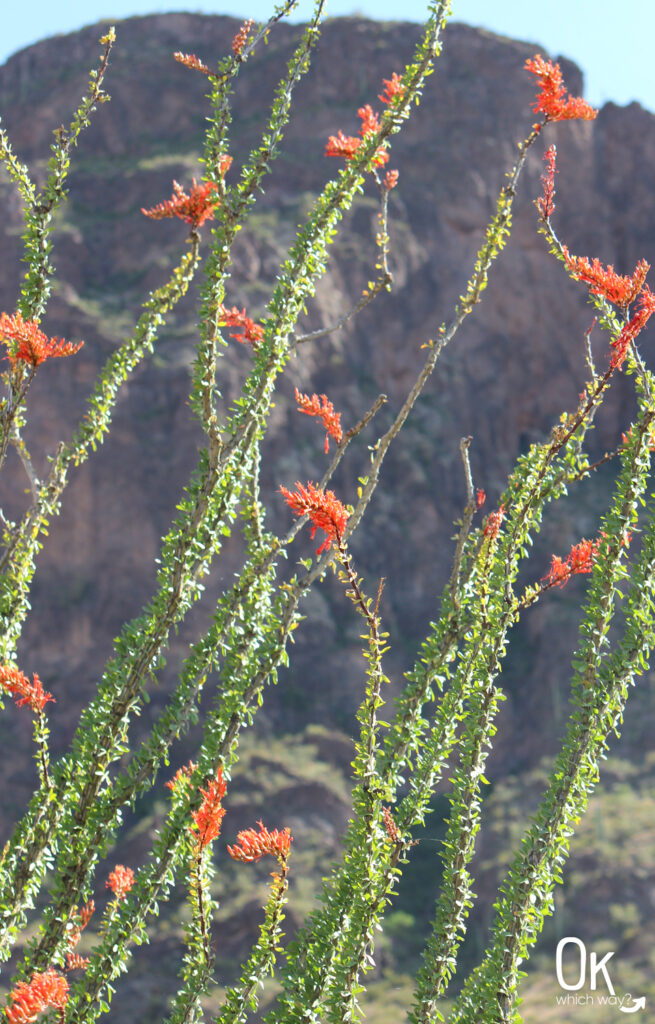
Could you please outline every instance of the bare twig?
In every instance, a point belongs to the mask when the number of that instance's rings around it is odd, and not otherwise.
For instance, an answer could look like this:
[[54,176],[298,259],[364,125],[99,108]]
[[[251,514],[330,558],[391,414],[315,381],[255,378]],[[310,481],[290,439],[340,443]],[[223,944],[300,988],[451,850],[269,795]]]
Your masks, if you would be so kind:
[[16,449],[29,480],[33,503],[38,502],[38,494],[40,486],[40,482],[34,471],[30,454],[26,446],[24,441],[16,429],[11,439]]
[[328,335],[336,331],[365,308],[378,294],[393,281],[390,273],[384,272],[377,280],[371,289],[366,289],[358,303],[334,324],[302,335],[296,336],[291,347],[295,347],[299,345]]

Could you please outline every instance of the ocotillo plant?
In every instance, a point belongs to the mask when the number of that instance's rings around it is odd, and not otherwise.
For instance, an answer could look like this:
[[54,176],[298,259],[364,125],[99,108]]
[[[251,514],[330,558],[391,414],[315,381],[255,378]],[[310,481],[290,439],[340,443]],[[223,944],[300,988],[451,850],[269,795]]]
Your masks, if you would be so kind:
[[[472,864],[480,822],[481,789],[503,691],[499,679],[512,627],[527,609],[578,574],[588,575],[567,732],[536,816],[528,826],[499,895],[486,952],[449,1011],[448,1020],[489,1023],[515,1021],[520,969],[549,912],[574,830],[597,778],[599,761],[622,713],[631,684],[647,663],[654,632],[655,518],[646,491],[654,435],[654,381],[636,345],[655,306],[644,260],[626,277],[592,258],[573,255],[553,230],[556,148],[549,147],[535,224],[561,270],[586,288],[608,342],[607,368],[598,373],[589,354],[587,383],[574,410],[556,410],[551,436],[517,459],[498,507],[483,516],[484,492],[473,485],[467,438],[461,442],[463,510],[438,616],[422,645],[387,724],[379,715],[386,696],[385,653],[393,641],[382,625],[381,584],[372,600],[347,546],[379,484],[388,448],[403,444],[402,430],[444,350],[477,305],[511,231],[512,210],[527,155],[548,123],[596,116],[585,100],[567,96],[559,67],[537,55],[525,65],[537,88],[526,131],[458,302],[433,339],[425,338],[425,362],[389,426],[364,457],[358,439],[383,402],[382,397],[348,430],[327,395],[296,393],[299,413],[319,420],[336,449],[324,471],[308,466],[308,482],[278,481],[290,518],[288,533],[277,536],[266,525],[266,504],[281,495],[262,494],[258,468],[276,388],[296,347],[340,326],[391,285],[389,195],[400,180],[388,165],[392,137],[404,127],[439,54],[441,32],[451,9],[447,0],[432,2],[415,58],[380,83],[380,108],[361,107],[359,136],[331,135],[324,154],[344,164],[319,194],[290,248],[259,324],[229,300],[233,242],[248,220],[291,115],[294,90],[309,67],[325,8],[320,0],[273,96],[265,133],[239,169],[230,156],[231,91],[268,34],[297,4],[286,0],[263,26],[246,21],[217,67],[193,53],[174,57],[208,83],[207,132],[199,177],[143,211],[149,219],[178,218],[189,227],[185,247],[170,278],[148,296],[132,333],[107,361],[89,395],[83,418],[40,477],[24,438],[32,380],[52,357],[78,358],[81,342],[47,336],[40,327],[52,288],[52,217],[66,198],[67,176],[78,138],[103,100],[113,30],[101,38],[102,56],[69,127],[56,130],[46,181],[40,188],[1,132],[0,156],[23,201],[25,276],[16,307],[0,316],[6,362],[0,418],[0,466],[13,447],[23,463],[31,495],[22,517],[2,520],[0,689],[33,715],[38,787],[0,855],[0,951],[5,961],[19,938],[25,944],[4,1012],[11,1024],[26,1024],[52,1009],[63,1022],[92,1022],[108,1012],[113,989],[174,882],[188,888],[189,918],[170,1024],[202,1020],[204,996],[217,984],[212,938],[217,909],[209,883],[220,867],[211,846],[219,833],[241,738],[286,661],[289,636],[300,626],[302,600],[333,563],[363,626],[364,694],[357,716],[351,817],[341,855],[295,941],[281,944],[293,839],[288,829],[257,824],[237,835],[228,854],[241,863],[271,855],[277,862],[259,936],[214,1020],[223,1024],[245,1020],[259,1008],[260,983],[273,972],[280,992],[265,1018],[272,1023],[358,1020],[362,992],[401,872],[412,869],[413,831],[421,824],[446,770],[452,781],[442,877],[409,1017],[416,1024],[439,1020],[473,902]],[[164,318],[187,291],[202,262],[203,279],[189,403],[204,432],[204,444],[162,546],[154,593],[138,617],[126,623],[66,753],[50,758],[47,681],[21,671],[19,647],[43,534],[60,509],[72,470],[91,457],[111,427],[115,403],[130,372],[153,353]],[[620,466],[609,506],[598,510],[598,533],[553,556],[550,572],[521,588],[545,508],[595,469],[585,447],[587,432],[613,381],[622,370],[633,380],[638,411],[618,450],[606,455]],[[299,333],[298,321],[328,263],[331,243],[359,191],[370,185],[380,197],[377,274],[355,308],[311,335]],[[220,557],[223,538],[235,522],[241,527],[246,549],[238,580],[219,596],[208,628],[190,648],[175,687],[136,750],[127,733],[160,670],[171,634],[203,595],[203,579]],[[157,785],[175,743],[197,716],[201,694],[212,679],[218,698],[204,719],[196,759],[169,780],[170,808],[142,866],[106,864],[126,809]],[[228,415],[219,416],[217,366],[232,338],[249,346],[253,364]],[[290,578],[283,571],[285,556],[305,522],[321,535],[315,559],[303,560]],[[361,477],[357,494],[337,494],[327,486],[343,459],[354,459]],[[100,878],[113,893],[100,914],[90,897]],[[21,939],[36,901],[43,912],[28,941]],[[74,951],[86,927],[94,935],[87,957]],[[619,623],[614,621],[620,584],[626,592]]]

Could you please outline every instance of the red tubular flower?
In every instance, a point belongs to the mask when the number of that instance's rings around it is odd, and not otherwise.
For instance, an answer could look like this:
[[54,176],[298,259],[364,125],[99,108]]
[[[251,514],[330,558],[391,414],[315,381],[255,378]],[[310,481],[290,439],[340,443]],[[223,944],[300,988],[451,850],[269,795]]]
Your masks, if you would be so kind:
[[643,259],[639,261],[632,275],[622,276],[616,273],[612,264],[605,268],[597,258],[591,261],[584,257],[571,256],[566,246],[562,246],[564,257],[568,268],[573,277],[589,285],[590,293],[602,296],[613,304],[623,308],[631,304],[644,287],[645,279],[650,267],[649,263]]
[[569,567],[566,561],[557,556],[553,555],[551,567],[547,576],[542,578],[542,582],[550,586],[562,586],[567,582],[571,575]]
[[243,334],[233,333],[229,336],[244,344],[248,342],[255,348],[263,340],[264,334],[263,328],[246,315],[245,308],[240,312],[236,306],[230,310],[222,304],[219,307],[220,324],[224,326],[229,326],[243,329]]
[[325,156],[336,157],[342,157],[350,161],[355,155],[361,144],[361,140],[356,137],[346,136],[340,129],[336,136],[329,137],[325,152]]
[[383,103],[387,104],[391,102],[395,96],[402,96],[405,92],[400,75],[394,72],[390,80],[383,80],[384,90],[378,97]]
[[556,147],[553,143],[547,150],[543,158],[547,166],[546,172],[541,178],[543,189],[542,197],[536,200],[536,204],[542,218],[545,222],[551,216],[555,209],[554,198],[555,191],[554,184],[554,175],[556,171]]
[[174,59],[190,69],[197,70],[209,76],[214,77],[207,66],[194,54],[186,54],[178,51],[174,53]]
[[9,997],[11,1001],[11,1006],[7,1006],[5,1012],[10,1024],[33,1024],[41,1012],[50,1008],[54,1008],[63,1011],[66,1006],[69,995],[69,988],[67,980],[54,969],[50,967],[47,971],[33,974],[30,982],[19,982]]
[[546,587],[558,586],[563,587],[573,575],[591,572],[602,537],[596,541],[587,540],[583,538],[578,544],[573,545],[566,559],[553,555],[550,569],[548,573],[542,580]]
[[567,97],[560,66],[546,61],[541,55],[537,55],[526,61],[524,67],[538,78],[540,91],[532,108],[536,113],[544,113],[546,121],[559,121],[569,119],[583,119],[588,120],[595,119],[598,112],[582,98]]
[[32,684],[22,672],[9,666],[0,666],[0,686],[10,695],[14,698],[18,707],[28,704],[34,712],[42,712],[48,700],[54,702],[55,698],[49,693],[44,691],[39,676],[34,672]]
[[84,957],[79,954],[70,952],[66,954],[66,970],[70,971],[77,969],[86,969],[90,963],[90,959],[88,957]]
[[[651,424],[650,429],[649,427],[648,443],[649,450],[655,451],[655,424]],[[631,439],[632,431],[632,425],[627,432],[622,433],[622,439],[623,445],[627,445]]]
[[62,339],[54,338],[49,339],[39,328],[35,320],[24,320],[19,312],[12,315],[4,313],[0,314],[0,333],[8,349],[7,356],[13,368],[18,360],[22,360],[36,367],[49,358],[63,357],[75,354],[85,342],[75,344],[66,342]]
[[321,419],[326,430],[325,447],[325,453],[329,451],[329,436],[333,437],[337,444],[342,441],[343,433],[340,422],[341,414],[335,412],[332,402],[328,400],[325,394],[320,395],[314,394],[310,396],[302,393],[296,387],[295,396],[299,411],[310,416],[315,416]]
[[[366,105],[358,109],[358,115],[362,121],[360,129],[360,134],[364,140],[380,130],[380,126],[379,115],[372,109],[370,105]],[[389,158],[389,154],[382,145],[377,150],[373,159],[373,166],[381,166],[388,162]]]
[[[220,202],[213,194],[218,186],[213,182],[204,182],[197,184],[195,177],[188,196],[177,181],[173,181],[174,192],[170,199],[150,209],[140,208],[143,214],[153,219],[162,219],[172,217],[177,217],[190,224],[195,229],[199,227],[207,220],[213,218],[215,210]],[[231,157],[225,155],[221,157],[220,170],[221,174],[225,174],[232,161]]]
[[86,927],[95,910],[95,903],[91,899],[79,912],[79,923],[74,923],[68,933],[68,948],[71,952],[80,941],[82,932]]
[[379,115],[374,111],[370,105],[366,105],[358,109],[358,115],[362,121],[360,129],[360,135],[364,138],[373,133],[377,132],[380,128]]
[[81,926],[83,930],[88,924],[95,910],[95,904],[93,900],[91,900],[82,907],[80,911]]
[[225,811],[220,804],[226,792],[226,785],[223,779],[222,768],[219,766],[215,780],[210,780],[206,790],[199,790],[204,799],[198,811],[192,813],[197,832],[196,838],[199,849],[203,849],[219,835],[222,821]]
[[476,504],[477,508],[482,507],[486,500],[486,494],[484,489],[478,489],[476,495]]
[[106,887],[110,889],[119,900],[123,900],[133,886],[134,882],[134,874],[133,870],[122,865],[116,865],[114,871],[110,873],[108,881],[106,883]]
[[611,344],[613,351],[610,361],[610,366],[614,369],[621,367],[626,357],[631,342],[633,342],[644,327],[655,310],[655,296],[648,285],[644,285],[638,299],[636,312],[624,327],[619,335]]
[[235,56],[239,56],[241,53],[244,47],[251,29],[254,24],[254,19],[247,19],[242,25],[239,31],[233,39],[231,48]]
[[326,534],[326,538],[321,546],[317,550],[316,554],[320,555],[323,551],[329,549],[333,541],[339,543],[345,529],[349,513],[337,498],[332,491],[324,491],[309,481],[305,488],[298,480],[295,485],[297,490],[292,492],[281,486],[280,489],[288,505],[297,516],[308,514],[312,522],[311,539],[315,536],[316,530],[320,529]]
[[223,178],[231,166],[233,159],[230,155],[226,154],[221,154],[218,158],[218,171]]
[[[347,136],[340,130],[337,135],[329,137],[325,152],[326,156],[345,158],[348,161],[352,160],[360,148],[361,140],[355,137]],[[360,132],[363,140],[380,129],[379,117],[372,109],[369,104],[358,109],[358,115],[362,121]],[[376,151],[372,161],[374,166],[381,166],[388,162],[389,155],[384,147],[380,146]]]
[[194,762],[189,762],[188,764],[179,768],[171,780],[165,783],[166,787],[174,791],[178,784],[187,784],[191,777],[197,766]]
[[288,827],[281,831],[275,829],[271,831],[264,827],[262,822],[258,821],[259,831],[252,829],[240,831],[237,836],[237,844],[227,847],[229,855],[236,860],[244,862],[255,862],[265,855],[275,856],[279,861],[285,861],[289,855],[291,842],[293,838]]
[[501,504],[497,510],[489,514],[483,532],[485,537],[489,537],[493,540],[497,537],[505,514],[505,506]]
[[386,173],[383,184],[387,192],[396,187],[399,177],[399,172],[396,170],[390,170]]

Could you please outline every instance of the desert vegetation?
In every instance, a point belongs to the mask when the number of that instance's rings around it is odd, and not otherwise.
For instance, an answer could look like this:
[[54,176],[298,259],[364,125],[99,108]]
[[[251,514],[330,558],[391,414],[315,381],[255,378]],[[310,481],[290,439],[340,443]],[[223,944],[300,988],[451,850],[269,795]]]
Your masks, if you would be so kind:
[[[324,159],[331,177],[318,195],[298,201],[302,219],[258,316],[233,300],[233,254],[240,232],[277,228],[256,206],[281,147],[326,14],[320,0],[271,96],[265,131],[241,164],[231,156],[232,96],[272,33],[297,4],[286,0],[262,26],[245,21],[220,59],[180,51],[169,57],[206,83],[206,135],[201,162],[143,209],[143,234],[161,230],[160,219],[179,221],[179,262],[143,300],[142,311],[89,389],[84,413],[65,440],[49,439],[44,452],[28,446],[31,388],[57,358],[70,365],[84,357],[83,341],[46,333],[42,326],[55,285],[55,225],[66,198],[79,137],[109,98],[114,29],[103,34],[87,90],[68,125],[56,128],[47,167],[34,172],[17,157],[8,133],[0,133],[0,155],[22,203],[24,274],[15,306],[0,315],[4,352],[0,460],[19,459],[25,483],[23,509],[2,517],[0,689],[33,719],[35,787],[0,855],[0,951],[13,964],[4,1013],[12,1024],[27,1024],[45,1013],[66,1022],[92,1021],[111,1013],[111,998],[173,888],[185,890],[187,903],[177,989],[166,1014],[171,1024],[195,1021],[346,1022],[362,1018],[379,944],[404,931],[396,894],[415,866],[427,817],[438,799],[445,814],[440,870],[431,878],[432,922],[403,1010],[412,1024],[520,1021],[519,991],[527,960],[551,913],[572,842],[635,680],[647,669],[654,627],[655,528],[648,476],[655,442],[655,383],[638,347],[655,305],[645,258],[620,273],[591,253],[577,253],[557,234],[557,129],[560,121],[592,121],[597,114],[583,98],[568,95],[560,67],[538,53],[524,64],[535,96],[516,132],[518,147],[454,309],[434,311],[442,324],[422,342],[423,363],[382,431],[376,429],[383,393],[349,423],[327,394],[295,390],[299,428],[324,434],[323,462],[308,464],[303,480],[279,479],[272,490],[263,484],[262,460],[279,384],[291,363],[394,288],[393,208],[403,177],[393,166],[393,142],[408,122],[438,61],[450,3],[432,2],[412,61],[391,68],[359,111],[356,136],[339,129],[325,139]],[[362,578],[350,539],[367,528],[367,508],[385,488],[385,457],[399,446],[443,355],[469,316],[484,316],[485,289],[511,234],[513,209],[529,156],[537,149],[543,158],[541,192],[535,196],[534,229],[562,276],[576,282],[595,310],[585,337],[574,340],[586,380],[574,407],[554,409],[550,433],[519,456],[494,506],[472,473],[468,435],[459,444],[461,512],[436,617],[390,702],[387,660],[395,638],[385,624],[385,580]],[[103,445],[129,375],[155,357],[161,330],[198,282],[197,335],[187,402],[204,438],[157,559],[155,587],[141,614],[125,623],[66,752],[50,755],[49,679],[21,668],[21,647],[40,550],[76,470]],[[361,690],[348,794],[351,810],[339,861],[330,866],[292,943],[285,939],[285,910],[296,864],[305,863],[281,807],[267,800],[265,815],[229,836],[220,857],[215,851],[239,758],[251,756],[246,735],[275,681],[282,687],[305,602],[327,573],[334,573],[361,631]],[[532,777],[536,811],[528,821],[512,820],[506,870],[477,964],[451,988],[474,897],[473,861],[480,828],[486,769],[504,696],[501,669],[517,623],[539,602],[555,601],[577,575],[585,579],[567,725],[559,752],[542,776]],[[363,193],[376,206],[377,228],[369,281],[357,303],[315,330],[302,328],[347,213]],[[266,857],[273,867],[257,937],[229,984],[219,974],[221,915],[215,880],[226,870],[247,891],[249,865]],[[150,700],[172,639],[205,595],[205,581],[232,533],[242,536],[243,563],[208,612],[208,626],[191,641],[173,687],[135,743],[133,725]],[[544,514],[589,477],[612,466],[612,491],[595,510],[598,529],[553,556],[545,572],[531,556]],[[167,803],[143,863],[115,864],[111,849],[137,802],[154,795]],[[618,379],[630,381],[634,408],[614,449],[592,459],[587,445],[596,415]],[[221,370],[227,350],[236,345],[248,356],[240,394],[227,410],[221,402]],[[180,764],[176,745],[194,726],[199,740],[192,760]],[[268,509],[282,503],[289,519],[283,532],[270,529]],[[348,494],[333,482],[347,464],[358,485]],[[617,911],[617,924],[629,933],[635,914]],[[493,797],[512,808],[511,781]],[[301,743],[289,757],[306,758]]]

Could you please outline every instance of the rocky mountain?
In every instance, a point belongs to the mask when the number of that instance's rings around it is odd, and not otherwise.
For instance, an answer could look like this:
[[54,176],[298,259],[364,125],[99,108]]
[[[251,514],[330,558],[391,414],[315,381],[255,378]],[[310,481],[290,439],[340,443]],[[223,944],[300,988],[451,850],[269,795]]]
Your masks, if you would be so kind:
[[[508,251],[492,273],[485,298],[446,354],[385,467],[382,485],[353,546],[359,570],[368,580],[387,579],[382,612],[393,643],[387,670],[393,681],[411,664],[450,571],[453,525],[465,501],[458,439],[471,434],[473,476],[493,508],[516,454],[547,433],[562,411],[573,407],[584,380],[584,334],[592,319],[583,288],[566,279],[538,234],[533,200],[539,193],[543,149],[556,138],[558,151],[557,229],[570,248],[630,272],[641,256],[655,263],[655,117],[636,104],[623,109],[608,103],[595,122],[564,123],[548,129],[528,159]],[[445,48],[414,117],[393,144],[391,165],[400,171],[400,185],[391,195],[393,287],[339,332],[300,349],[281,385],[261,477],[273,524],[281,529],[289,516],[275,489],[322,473],[322,438],[295,410],[293,388],[328,393],[349,427],[382,391],[389,402],[376,421],[378,432],[387,424],[422,362],[421,346],[435,335],[463,289],[500,188],[530,123],[534,84],[522,64],[541,48],[455,24],[446,29]],[[198,175],[207,108],[204,79],[173,62],[173,51],[193,52],[211,63],[228,51],[238,24],[231,18],[172,13],[120,22],[107,82],[112,101],[99,109],[74,156],[69,203],[57,222],[55,258],[59,280],[43,326],[50,333],[87,342],[78,358],[45,366],[31,390],[29,439],[42,467],[84,409],[84,397],[102,361],[128,332],[148,291],[164,281],[185,241],[180,223],[146,221],[139,211],[170,196],[172,178],[185,184]],[[193,464],[199,435],[186,402],[197,315],[193,291],[168,320],[153,360],[139,368],[123,394],[108,441],[76,475],[41,555],[30,621],[20,650],[24,671],[38,671],[58,698],[51,717],[55,750],[68,741],[123,620],[137,614],[150,592],[158,546]],[[417,25],[346,18],[327,21],[311,70],[301,82],[284,146],[237,247],[227,301],[260,316],[279,264],[313,198],[337,166],[324,156],[326,139],[339,130],[356,133],[358,107],[375,101],[383,80],[410,58],[420,33]],[[256,735],[283,760],[276,737],[292,732],[302,756],[284,799],[301,824],[316,807],[313,824],[334,854],[347,809],[333,782],[309,780],[307,745],[345,781],[352,716],[362,684],[359,625],[335,583],[328,581],[309,600],[290,669],[268,698]],[[551,754],[564,721],[578,586],[541,604],[527,616],[507,670],[507,694],[493,763],[494,778],[520,778]],[[104,24],[32,45],[0,67],[0,112],[17,154],[42,176],[54,128],[67,121],[85,87]],[[334,247],[334,258],[306,318],[310,329],[332,323],[356,302],[373,273],[378,206],[372,188],[359,198]],[[235,94],[232,150],[236,168],[257,141],[281,70],[302,30],[281,24],[239,78]],[[4,834],[34,785],[28,722],[8,713],[0,721],[0,744],[13,755],[1,761],[0,833]],[[549,518],[539,548],[545,574],[550,554],[597,530],[598,500],[607,490],[611,469],[594,477]],[[20,285],[20,204],[13,185],[1,179],[0,309],[12,311]],[[598,454],[615,447],[631,415],[630,381],[618,380],[596,425],[593,447]],[[211,600],[238,565],[239,540],[233,539],[211,582],[206,608],[192,616],[169,655],[169,680],[211,608]],[[626,726],[621,753],[635,765],[642,760],[655,717],[646,679]],[[237,394],[247,368],[249,353],[236,344],[220,362],[225,403]],[[15,514],[26,500],[24,473],[17,460],[7,465],[3,488],[4,508]],[[348,497],[367,466],[362,449],[343,466],[335,487]],[[582,92],[581,72],[563,58],[564,78],[573,95]],[[322,723],[321,741],[305,732],[309,721]],[[308,538],[300,536],[297,558],[308,554]],[[601,339],[595,357],[606,359]]]

